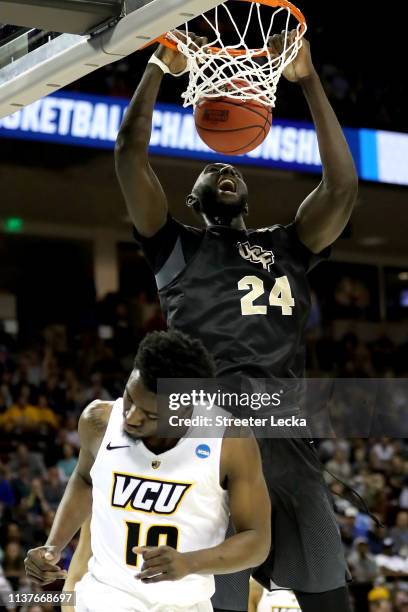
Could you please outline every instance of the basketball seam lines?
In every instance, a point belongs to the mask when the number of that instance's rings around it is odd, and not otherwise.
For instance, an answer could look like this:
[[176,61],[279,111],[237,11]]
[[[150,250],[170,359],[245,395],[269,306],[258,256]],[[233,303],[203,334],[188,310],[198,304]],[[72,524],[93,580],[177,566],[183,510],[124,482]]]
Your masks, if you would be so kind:
[[[242,146],[237,149],[233,149],[229,151],[225,151],[221,154],[228,155],[236,153],[249,146],[256,140],[259,138],[259,133],[257,136],[253,138],[253,139],[243,146]],[[258,125],[255,126],[251,126],[253,130],[253,128],[257,128],[265,133],[265,129]],[[239,128],[236,130],[228,130],[231,131],[243,131],[250,128]],[[215,130],[207,130],[210,131],[217,131]]]
[[[227,100],[215,100],[216,102],[221,104],[225,104],[238,107],[245,107],[245,105],[249,102],[245,102],[239,103],[233,101]],[[248,110],[264,119],[264,115],[259,111],[252,108],[248,109],[249,108],[245,109]],[[271,111],[269,110],[267,115],[266,120],[269,125],[272,125],[272,122],[273,121],[269,122],[269,115]],[[268,107],[264,107],[267,109],[268,111]]]
[[[267,136],[266,125],[268,124],[271,129],[273,120],[269,121],[270,111],[268,111],[266,117],[258,111],[252,108],[246,109],[265,120],[263,125],[254,125],[236,128],[220,129],[202,127],[198,122],[197,127],[204,132],[215,133],[228,133],[244,131],[257,128],[264,133],[264,141]],[[225,151],[222,153],[226,155],[230,154],[239,153],[244,147],[245,149],[258,139],[260,134],[259,134],[244,146],[229,151]],[[244,107],[246,102],[240,103],[229,100],[220,100],[217,102],[237,107]]]

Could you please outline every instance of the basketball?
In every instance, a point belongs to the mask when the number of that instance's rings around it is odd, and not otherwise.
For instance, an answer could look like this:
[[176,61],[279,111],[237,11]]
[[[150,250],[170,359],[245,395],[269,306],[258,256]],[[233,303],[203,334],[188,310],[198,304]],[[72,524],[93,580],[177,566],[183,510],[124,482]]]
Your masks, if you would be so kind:
[[272,121],[272,112],[271,107],[267,106],[256,100],[241,101],[236,98],[226,96],[218,98],[204,98],[199,101],[195,109],[195,122],[197,130],[202,140],[213,150],[219,153],[233,156],[248,153],[253,150],[263,142],[271,129]]

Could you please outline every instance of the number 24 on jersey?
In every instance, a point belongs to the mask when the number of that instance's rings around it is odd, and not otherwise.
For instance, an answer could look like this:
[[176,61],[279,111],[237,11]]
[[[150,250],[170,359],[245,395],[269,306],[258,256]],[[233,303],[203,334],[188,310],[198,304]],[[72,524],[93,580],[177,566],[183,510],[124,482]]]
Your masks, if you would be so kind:
[[[249,291],[245,296],[241,298],[241,307],[242,315],[250,316],[251,315],[267,315],[267,305],[254,305],[255,300],[265,294],[264,281],[255,275],[249,275],[242,278],[238,283],[238,289],[241,291]],[[291,291],[290,285],[287,276],[283,276],[275,279],[275,283],[269,295],[269,305],[273,307],[280,307],[283,316],[288,316],[292,315],[295,304]]]

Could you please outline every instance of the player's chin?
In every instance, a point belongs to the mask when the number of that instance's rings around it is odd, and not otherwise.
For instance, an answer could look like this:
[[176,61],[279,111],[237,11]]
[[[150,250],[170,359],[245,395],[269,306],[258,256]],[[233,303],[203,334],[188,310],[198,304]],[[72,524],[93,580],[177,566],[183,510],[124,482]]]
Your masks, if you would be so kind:
[[240,202],[241,196],[238,192],[234,191],[226,191],[219,189],[217,189],[217,201],[222,204],[227,205],[236,205]]
[[142,428],[137,429],[135,428],[130,429],[125,426],[123,428],[123,432],[127,439],[131,441],[133,441],[146,437],[147,434],[144,432]]
[[246,197],[242,194],[238,192],[219,192],[217,199],[217,204],[218,212],[222,212],[223,208],[225,213],[227,213],[233,217],[237,217],[241,215],[245,212],[246,208]]

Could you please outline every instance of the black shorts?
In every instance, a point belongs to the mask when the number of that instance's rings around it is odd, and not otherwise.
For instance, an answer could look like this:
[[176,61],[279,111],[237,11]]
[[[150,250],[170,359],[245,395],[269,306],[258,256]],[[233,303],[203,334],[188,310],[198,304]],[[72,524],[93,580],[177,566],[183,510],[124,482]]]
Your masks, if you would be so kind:
[[[293,439],[275,438],[259,440],[262,457],[264,474],[272,501],[272,547],[270,555],[260,567],[253,571],[253,576],[266,588],[270,589],[270,580],[281,587],[304,592],[317,593],[334,590],[344,586],[350,577],[345,560],[339,529],[334,512],[331,496],[323,477],[322,465],[312,442],[307,439]],[[213,598],[214,607],[223,609],[246,610],[248,591],[248,571],[226,576],[216,576],[216,592]]]
[[337,523],[333,507],[332,497],[324,480],[322,466],[312,441],[308,439],[286,439],[276,438],[260,440],[260,444],[264,473],[272,501],[272,550],[264,564],[254,572],[254,576],[268,588],[270,579],[279,586],[305,592],[318,593],[332,590],[344,586],[349,578],[339,527]]

